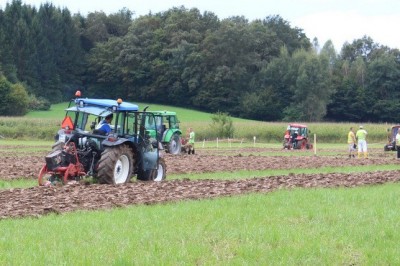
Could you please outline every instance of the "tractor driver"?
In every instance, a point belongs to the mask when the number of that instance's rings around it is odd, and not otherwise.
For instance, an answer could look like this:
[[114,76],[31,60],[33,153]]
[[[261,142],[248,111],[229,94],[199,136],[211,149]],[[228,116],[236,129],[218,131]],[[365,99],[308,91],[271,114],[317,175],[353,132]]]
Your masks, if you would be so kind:
[[100,122],[96,128],[96,133],[103,135],[108,135],[111,131],[111,127],[110,125],[113,119],[113,114],[110,114],[106,116],[105,119]]
[[292,136],[292,146],[294,149],[297,145],[297,142],[298,132],[297,130],[292,134],[291,138]]

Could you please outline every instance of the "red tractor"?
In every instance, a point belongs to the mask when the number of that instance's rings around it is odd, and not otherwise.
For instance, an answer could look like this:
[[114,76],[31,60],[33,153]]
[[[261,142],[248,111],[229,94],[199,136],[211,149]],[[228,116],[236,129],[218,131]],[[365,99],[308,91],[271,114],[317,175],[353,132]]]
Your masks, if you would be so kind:
[[283,146],[284,149],[312,149],[313,147],[309,140],[309,135],[312,131],[308,130],[307,125],[294,123],[290,123],[292,124],[289,124],[286,131],[285,132]]

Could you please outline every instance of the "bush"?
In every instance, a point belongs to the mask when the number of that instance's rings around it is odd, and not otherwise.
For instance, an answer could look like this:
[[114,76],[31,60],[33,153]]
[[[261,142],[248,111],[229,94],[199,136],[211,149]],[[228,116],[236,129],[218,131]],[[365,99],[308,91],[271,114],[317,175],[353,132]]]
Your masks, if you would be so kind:
[[13,84],[7,80],[4,76],[0,76],[0,115],[7,116],[21,116],[26,114],[27,112],[28,95],[24,86],[20,83]]
[[227,138],[232,138],[234,134],[234,128],[233,124],[232,119],[227,113],[219,112],[216,113],[211,116],[212,122],[211,126],[210,124],[211,130],[211,131],[215,133],[217,138],[218,137]]
[[14,111],[9,115],[17,116],[21,116],[25,115],[28,111],[28,94],[26,91],[25,87],[20,83],[16,83],[11,86],[11,94],[10,92],[9,99],[10,107]]
[[28,105],[28,109],[34,111],[32,110],[39,111],[45,111],[50,110],[51,104],[48,100],[42,97],[37,97],[34,95],[30,95],[29,98]]

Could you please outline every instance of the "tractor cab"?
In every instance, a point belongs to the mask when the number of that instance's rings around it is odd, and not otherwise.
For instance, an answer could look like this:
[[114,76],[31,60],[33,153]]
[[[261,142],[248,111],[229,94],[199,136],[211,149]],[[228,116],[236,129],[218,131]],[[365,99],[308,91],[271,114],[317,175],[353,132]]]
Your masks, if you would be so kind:
[[312,132],[308,129],[307,125],[303,124],[292,123],[287,126],[287,128],[285,132],[283,145],[284,149],[311,149],[313,146],[309,142],[309,134]]
[[[176,112],[166,111],[151,111],[150,113],[154,114],[154,121],[149,121],[146,125],[146,129],[148,129],[149,135],[154,138],[156,138],[163,144],[164,148],[168,153],[173,154],[180,154],[181,150],[181,137],[182,133],[179,127],[179,121],[177,117]],[[151,125],[155,124],[156,130],[151,129]]]
[[384,147],[384,151],[393,151],[397,150],[396,145],[396,137],[397,133],[400,128],[400,125],[396,125],[389,128],[388,127],[387,134],[387,143]]

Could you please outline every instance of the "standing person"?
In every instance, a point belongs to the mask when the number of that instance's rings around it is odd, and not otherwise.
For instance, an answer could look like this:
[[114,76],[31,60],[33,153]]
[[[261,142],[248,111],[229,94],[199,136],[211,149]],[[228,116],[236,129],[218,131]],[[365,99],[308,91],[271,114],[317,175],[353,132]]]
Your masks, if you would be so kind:
[[398,129],[395,139],[396,143],[397,157],[397,159],[400,159],[400,129]]
[[354,132],[353,127],[350,127],[350,131],[348,133],[348,146],[349,158],[355,157],[356,156],[352,153],[355,151],[356,146],[356,140]]
[[111,127],[110,125],[113,119],[113,115],[112,113],[108,115],[107,115],[104,120],[101,121],[96,128],[96,132],[99,134],[104,135],[108,135],[111,131]]
[[292,145],[292,149],[298,148],[297,147],[297,142],[298,132],[296,129],[295,131],[292,135],[291,137]]
[[364,129],[362,125],[359,128],[359,129],[356,134],[356,138],[358,141],[358,158],[360,158],[363,152],[364,158],[368,158],[367,145],[366,139],[367,135],[367,131]]
[[195,150],[194,146],[195,144],[195,133],[192,128],[189,128],[189,142],[188,140],[189,145],[189,149],[188,154],[195,154]]

